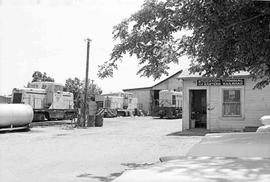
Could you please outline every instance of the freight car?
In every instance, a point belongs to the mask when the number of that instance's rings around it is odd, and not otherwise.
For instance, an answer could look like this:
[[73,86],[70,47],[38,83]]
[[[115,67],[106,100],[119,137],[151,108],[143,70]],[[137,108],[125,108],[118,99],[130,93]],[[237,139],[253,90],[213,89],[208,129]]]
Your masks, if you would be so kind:
[[47,119],[47,120],[60,119],[71,119],[75,116],[77,112],[73,106],[74,102],[73,101],[73,94],[69,92],[64,92],[63,90],[64,86],[53,82],[31,82],[27,88],[14,88],[12,94],[12,103],[21,103],[31,105],[34,113],[34,117],[33,121],[41,121]]

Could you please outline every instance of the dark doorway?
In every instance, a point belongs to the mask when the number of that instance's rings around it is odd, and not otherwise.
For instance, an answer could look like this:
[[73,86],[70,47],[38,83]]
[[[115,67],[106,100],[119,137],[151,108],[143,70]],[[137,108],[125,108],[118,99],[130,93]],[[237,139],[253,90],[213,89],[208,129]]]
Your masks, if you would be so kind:
[[190,128],[207,128],[207,118],[206,99],[206,90],[190,90]]
[[153,90],[154,95],[153,93],[154,104],[155,106],[159,106],[159,94],[160,90]]
[[150,91],[151,97],[151,115],[154,116],[158,116],[159,106],[159,94],[160,90],[152,90]]

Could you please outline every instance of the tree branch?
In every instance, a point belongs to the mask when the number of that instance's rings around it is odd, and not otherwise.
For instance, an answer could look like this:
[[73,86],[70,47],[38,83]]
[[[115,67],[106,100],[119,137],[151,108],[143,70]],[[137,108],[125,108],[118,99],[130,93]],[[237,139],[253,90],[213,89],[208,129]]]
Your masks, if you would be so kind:
[[237,22],[234,23],[224,27],[225,28],[230,28],[238,24],[244,23],[250,21],[259,17],[262,16],[267,15],[265,14],[260,14],[258,15],[257,15],[248,19]]

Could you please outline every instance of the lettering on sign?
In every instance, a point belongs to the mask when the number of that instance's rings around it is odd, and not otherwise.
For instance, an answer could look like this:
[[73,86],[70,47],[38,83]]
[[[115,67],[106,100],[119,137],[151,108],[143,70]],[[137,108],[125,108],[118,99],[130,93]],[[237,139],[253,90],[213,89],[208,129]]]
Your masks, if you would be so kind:
[[235,86],[244,85],[244,79],[199,79],[201,80],[197,80],[197,86]]

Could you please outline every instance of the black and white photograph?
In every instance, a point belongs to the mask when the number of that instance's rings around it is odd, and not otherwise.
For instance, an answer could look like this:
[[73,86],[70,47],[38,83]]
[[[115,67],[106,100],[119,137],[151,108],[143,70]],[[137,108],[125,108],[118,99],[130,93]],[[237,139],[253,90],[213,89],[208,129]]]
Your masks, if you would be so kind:
[[270,182],[270,0],[0,0],[0,182]]

